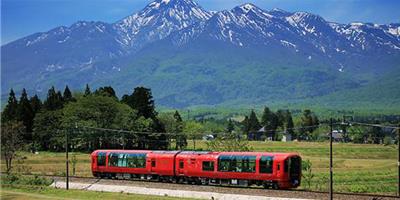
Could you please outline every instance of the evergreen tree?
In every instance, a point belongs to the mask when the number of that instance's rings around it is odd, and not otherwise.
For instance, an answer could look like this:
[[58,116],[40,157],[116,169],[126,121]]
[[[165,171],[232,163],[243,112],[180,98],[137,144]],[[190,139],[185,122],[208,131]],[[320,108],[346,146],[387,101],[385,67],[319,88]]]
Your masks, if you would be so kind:
[[73,96],[72,98],[72,94],[68,86],[68,84],[65,88],[63,95],[63,99],[65,103],[66,102],[74,101]]
[[303,115],[301,118],[301,123],[300,136],[299,134],[300,139],[305,139],[309,138],[310,134],[318,128],[317,125],[319,125],[319,121],[317,116],[308,109],[306,109],[305,111],[304,109]]
[[277,119],[277,127],[281,127],[284,128],[285,124],[286,123],[287,123],[288,116],[288,112],[290,111],[286,110],[279,109],[275,114]]
[[45,100],[43,105],[46,110],[57,110],[62,108],[63,106],[63,101],[62,96],[60,91],[56,92],[56,91],[53,85],[49,90],[47,95],[47,99]]
[[[375,126],[373,126],[372,129],[371,136],[370,136],[372,141],[373,141],[374,144],[379,144],[383,143],[384,133],[381,127]],[[380,124],[380,121],[375,119],[374,124]]]
[[242,130],[246,135],[249,134],[250,130],[249,124],[249,120],[248,116],[245,116],[244,120],[241,122],[242,128]]
[[181,116],[177,110],[176,110],[174,114],[174,117],[177,122],[182,122],[183,121],[181,117]]
[[42,107],[42,103],[38,96],[36,95],[30,98],[30,102],[32,109],[33,113],[36,114]]
[[287,134],[288,133],[293,135],[294,133],[294,129],[293,131],[294,125],[291,113],[288,111],[286,127]]
[[117,99],[117,97],[114,89],[110,86],[104,86],[106,87],[101,87],[94,92],[95,95],[99,95],[103,96],[112,97],[116,99]]
[[18,121],[22,121],[24,126],[25,126],[25,134],[23,135],[23,139],[26,141],[31,141],[32,139],[33,120],[34,116],[33,110],[32,108],[26,92],[25,87],[22,91],[22,92],[18,106],[17,113],[17,117]]
[[137,87],[131,95],[123,98],[123,102],[125,103],[134,109],[138,111],[138,115],[141,116],[145,117],[146,119],[150,118],[154,118],[157,116],[157,112],[155,111],[155,107],[153,98],[150,89],[142,87]]
[[187,145],[187,139],[186,135],[182,133],[183,129],[183,121],[178,111],[176,111],[173,116],[175,120],[175,131],[177,134],[176,141],[176,145],[175,149],[178,149],[183,150]]
[[272,138],[275,138],[275,134],[277,127],[278,129],[279,124],[279,120],[278,116],[274,113],[267,107],[265,107],[263,113],[261,123],[262,126],[264,126],[267,134],[272,134]]
[[18,101],[17,100],[14,93],[13,89],[11,89],[9,95],[8,102],[4,109],[2,113],[2,121],[3,123],[9,121],[16,120],[17,118]]
[[86,84],[85,91],[84,92],[84,96],[87,96],[91,94],[91,91],[88,84]]
[[165,126],[157,117],[158,113],[155,111],[155,107],[153,98],[151,92],[149,88],[140,87],[136,87],[133,92],[130,96],[124,95],[121,101],[122,102],[128,105],[132,108],[137,111],[138,117],[143,117],[146,119],[152,119],[152,131],[158,133],[154,136],[150,135],[145,136],[149,143],[147,143],[149,149],[167,149],[169,144],[169,140],[165,134],[159,134],[161,133],[166,133]]
[[255,110],[252,110],[249,118],[249,131],[252,132],[257,132],[261,127],[261,126],[257,117],[254,111]]
[[228,133],[232,133],[232,132],[234,129],[234,125],[232,120],[230,118],[228,121],[227,128],[226,129]]

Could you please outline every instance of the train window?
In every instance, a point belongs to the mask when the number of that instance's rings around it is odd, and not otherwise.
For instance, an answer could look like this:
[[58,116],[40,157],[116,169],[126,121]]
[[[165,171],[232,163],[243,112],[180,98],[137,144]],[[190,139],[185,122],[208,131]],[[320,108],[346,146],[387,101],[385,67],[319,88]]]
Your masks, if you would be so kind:
[[272,167],[273,165],[273,157],[271,156],[262,156],[260,160],[260,170],[259,168],[260,173],[272,173],[273,169]]
[[184,168],[184,162],[185,161],[181,160],[179,162],[179,168],[182,169]]
[[146,154],[127,154],[126,157],[127,163],[127,167],[132,168],[145,168],[146,166]]
[[218,159],[218,171],[237,172],[255,172],[256,158],[256,156],[238,156],[232,155],[230,156],[220,156]]
[[154,160],[151,161],[151,166],[154,167],[156,167],[156,161]]
[[127,163],[126,154],[118,154],[118,167],[127,167]]
[[110,153],[109,156],[109,166],[117,166],[118,162],[118,154],[114,153]]
[[105,166],[106,164],[106,153],[104,152],[99,152],[97,155],[97,166]]
[[219,156],[218,161],[218,171],[223,171],[221,172],[227,171],[225,172],[229,171],[231,163],[231,159],[230,156]]
[[214,162],[212,161],[203,161],[202,164],[202,170],[205,171],[214,171]]
[[241,167],[241,171],[244,172],[255,172],[256,166],[256,156],[243,156],[242,158]]

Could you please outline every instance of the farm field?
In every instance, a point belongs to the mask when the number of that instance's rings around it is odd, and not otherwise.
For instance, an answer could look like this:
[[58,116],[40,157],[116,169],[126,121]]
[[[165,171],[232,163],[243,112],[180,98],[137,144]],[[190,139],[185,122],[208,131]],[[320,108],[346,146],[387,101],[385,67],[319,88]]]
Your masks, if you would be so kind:
[[23,187],[17,188],[3,187],[0,193],[0,199],[5,200],[31,200],[54,199],[77,199],[94,200],[98,199],[111,200],[119,199],[118,200],[126,200],[130,199],[141,200],[170,200],[175,199],[186,200],[190,200],[186,198],[167,197],[147,195],[142,195],[122,193],[102,192],[87,191],[77,190],[69,190],[49,188],[47,187],[41,189],[35,188]]
[[[350,192],[392,194],[396,194],[397,184],[397,146],[393,145],[351,144],[336,143],[333,145],[334,151],[334,188],[335,192]],[[304,160],[310,160],[312,164],[312,171],[314,175],[309,186],[303,181],[301,188],[324,191],[328,190],[329,164],[329,144],[322,142],[257,142],[253,141],[249,143],[255,151],[286,152],[297,152],[301,154]],[[43,152],[37,154],[25,153],[19,153],[26,158],[23,165],[15,168],[21,172],[29,172],[35,174],[58,175],[65,175],[65,153]],[[92,176],[90,169],[90,160],[89,153],[74,153],[70,153],[70,160],[73,154],[76,156],[76,164],[75,175],[88,177]],[[196,141],[196,150],[206,150],[207,146],[206,141]],[[193,145],[192,141],[188,141],[188,149],[192,149]],[[72,175],[73,168],[72,163],[69,170]],[[2,172],[4,169],[4,165],[2,165]]]

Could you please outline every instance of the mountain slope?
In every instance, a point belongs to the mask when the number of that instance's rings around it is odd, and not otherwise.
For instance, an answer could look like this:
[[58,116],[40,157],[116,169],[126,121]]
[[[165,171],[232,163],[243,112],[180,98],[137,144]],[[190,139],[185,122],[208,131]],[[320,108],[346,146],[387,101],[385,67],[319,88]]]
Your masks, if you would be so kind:
[[397,81],[385,81],[400,69],[400,23],[381,25],[369,23],[342,24],[326,21],[320,16],[304,12],[293,13],[277,9],[266,11],[252,4],[243,4],[232,9],[218,12],[208,12],[192,0],[157,0],[150,3],[142,10],[111,24],[100,22],[90,22],[80,21],[68,27],[59,27],[44,33],[37,33],[2,46],[2,99],[11,87],[18,90],[24,87],[44,95],[48,87],[54,85],[60,88],[67,84],[74,89],[81,89],[87,83],[93,86],[112,85],[120,94],[129,92],[138,85],[144,85],[152,88],[156,99],[160,104],[171,107],[183,107],[195,105],[235,105],[311,101],[331,99],[331,104],[343,105],[344,98],[335,98],[344,95],[355,100],[361,98],[368,102],[368,96],[374,95],[367,89],[379,85],[382,89],[382,95],[369,102],[398,102],[400,95],[392,90]]

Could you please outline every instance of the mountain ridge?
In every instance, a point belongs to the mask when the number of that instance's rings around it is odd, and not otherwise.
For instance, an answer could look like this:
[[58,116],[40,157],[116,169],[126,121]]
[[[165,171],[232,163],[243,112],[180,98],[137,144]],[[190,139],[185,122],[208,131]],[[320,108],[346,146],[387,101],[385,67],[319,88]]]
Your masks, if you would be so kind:
[[[217,105],[237,99],[244,103],[253,103],[257,104],[270,100],[288,99],[294,101],[317,98],[348,89],[356,90],[399,70],[400,56],[400,23],[381,25],[370,23],[357,23],[343,24],[326,21],[320,16],[305,12],[289,12],[278,9],[267,11],[249,3],[242,4],[231,9],[215,12],[207,11],[192,0],[157,0],[149,3],[144,9],[113,23],[79,21],[68,27],[64,26],[57,27],[47,32],[33,34],[2,46],[2,79],[3,97],[11,87],[18,90],[24,87],[42,94],[51,85],[62,87],[67,84],[74,89],[81,89],[87,82],[94,86],[114,83],[118,92],[127,93],[139,84],[153,88],[155,99],[165,106],[174,107],[184,107],[198,104]],[[396,96],[389,101],[399,102],[400,97]]]

